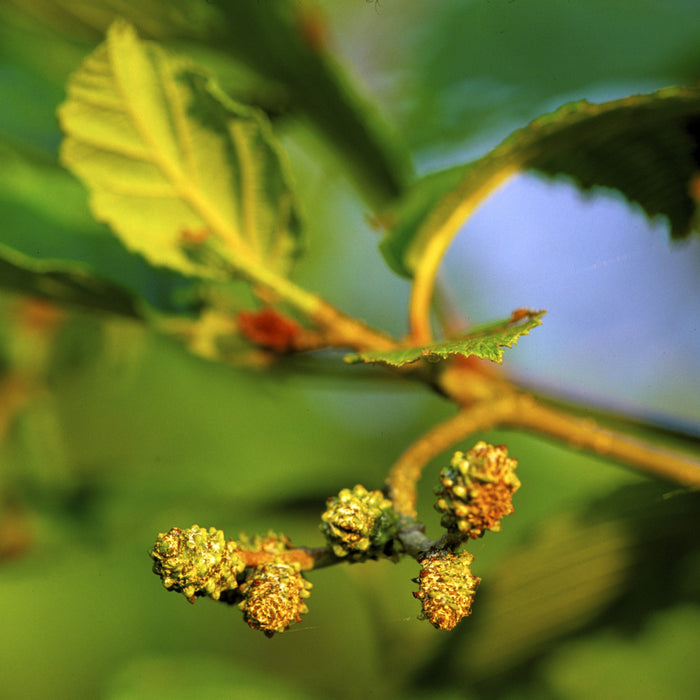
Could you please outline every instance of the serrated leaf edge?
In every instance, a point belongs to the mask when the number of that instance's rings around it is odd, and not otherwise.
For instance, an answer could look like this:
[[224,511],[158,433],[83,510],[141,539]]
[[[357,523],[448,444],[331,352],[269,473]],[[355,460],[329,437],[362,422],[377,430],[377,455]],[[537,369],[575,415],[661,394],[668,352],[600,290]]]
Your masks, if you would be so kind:
[[[546,314],[545,310],[535,311],[527,310],[524,316],[520,315],[516,320],[513,315],[507,319],[477,327],[467,334],[450,338],[425,346],[409,347],[378,353],[372,358],[372,351],[353,353],[343,357],[345,363],[352,364],[364,363],[369,364],[380,364],[391,367],[400,367],[417,362],[422,359],[429,361],[440,361],[454,356],[471,357],[475,356],[481,359],[488,359],[499,364],[501,363],[505,349],[516,345],[519,337],[525,335],[529,335],[530,331],[542,324],[541,318]],[[507,330],[510,325],[515,331],[518,323],[522,323],[523,327],[512,340],[496,344],[492,349],[492,353],[450,351],[440,350],[446,347],[482,337],[487,339],[490,333],[497,333]],[[380,356],[393,355],[400,353],[406,353],[410,355],[413,350],[416,356],[411,359],[397,362]]]

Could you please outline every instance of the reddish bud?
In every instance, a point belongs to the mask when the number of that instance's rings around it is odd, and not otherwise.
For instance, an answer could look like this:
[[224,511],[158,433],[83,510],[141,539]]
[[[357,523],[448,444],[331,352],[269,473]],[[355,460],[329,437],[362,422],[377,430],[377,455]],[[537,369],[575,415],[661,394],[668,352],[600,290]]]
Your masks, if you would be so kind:
[[292,351],[296,346],[295,341],[302,327],[297,323],[279,312],[273,308],[269,307],[257,312],[240,312],[237,316],[238,329],[244,337],[256,345],[281,353]]

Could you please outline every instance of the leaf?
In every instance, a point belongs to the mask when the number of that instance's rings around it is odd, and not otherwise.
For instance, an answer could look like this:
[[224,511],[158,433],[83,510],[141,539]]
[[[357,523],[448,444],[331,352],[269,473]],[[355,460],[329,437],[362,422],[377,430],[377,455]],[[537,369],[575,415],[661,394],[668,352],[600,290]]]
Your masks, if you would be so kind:
[[[165,268],[155,269],[140,256],[126,250],[105,226],[97,223],[88,212],[84,188],[63,168],[43,154],[31,149],[14,146],[0,139],[0,209],[3,215],[0,237],[0,284],[11,291],[41,295],[57,302],[121,313],[125,309],[144,309],[144,303],[151,309],[168,314],[191,314],[198,301],[191,295],[197,281]],[[42,274],[53,281],[41,282]]]
[[410,247],[418,229],[444,194],[458,185],[464,177],[465,165],[436,172],[425,176],[416,182],[400,201],[381,215],[380,222],[390,228],[389,233],[383,237],[380,243],[380,249],[385,260],[396,274],[410,278],[412,274],[404,259],[404,251]]
[[520,336],[529,334],[530,330],[541,325],[541,319],[546,312],[518,309],[509,318],[473,328],[469,334],[426,346],[406,348],[389,351],[369,351],[349,355],[344,358],[347,363],[377,363],[389,366],[398,367],[424,359],[430,361],[437,361],[456,355],[466,357],[473,356],[498,363],[502,363],[503,348],[515,345]]
[[209,1],[193,0],[178,0],[177,4],[164,0],[141,0],[137,4],[120,0],[53,0],[49,7],[41,0],[23,0],[19,9],[55,32],[76,40],[83,39],[99,40],[116,17],[122,17],[135,26],[141,34],[160,40],[174,36],[205,37],[208,28],[218,19]]
[[[382,243],[382,251],[391,267],[412,278],[423,264],[430,267],[423,276],[432,276],[454,235],[479,204],[510,176],[519,171],[536,170],[550,176],[563,175],[571,177],[578,186],[587,190],[600,186],[617,189],[631,201],[640,205],[649,217],[662,215],[668,218],[673,239],[686,237],[693,228],[697,202],[691,195],[690,185],[700,165],[700,88],[668,88],[651,94],[639,95],[600,104],[581,101],[568,104],[520,129],[482,158],[464,167],[462,181],[455,187],[451,186],[454,170],[417,182],[416,187],[425,196],[422,218],[400,220]],[[446,187],[440,193],[433,185],[439,177]],[[413,227],[411,236],[406,231],[407,223]]]
[[362,99],[326,47],[325,37],[327,30],[323,14],[317,7],[280,0],[268,0],[264,2],[231,2],[227,0],[213,0],[223,15],[225,50],[236,56],[263,76],[281,86],[288,95],[287,100],[293,108],[297,107],[339,151],[343,164],[373,206],[383,206],[403,194],[412,171],[408,152],[402,141],[397,138],[370,103]]
[[144,318],[147,310],[146,303],[119,285],[96,277],[83,267],[75,263],[34,260],[0,244],[0,287],[13,291],[49,299],[60,304],[68,304],[139,319]]
[[68,98],[59,111],[60,123],[66,134],[60,153],[61,161],[83,181],[91,192],[90,203],[95,218],[107,222],[127,246],[142,253],[153,265],[167,266],[183,272],[215,276],[217,271],[196,266],[181,250],[182,237],[193,233],[213,237],[229,263],[247,279],[270,271],[285,275],[299,249],[299,221],[285,162],[266,120],[259,112],[233,103],[198,69],[182,59],[169,55],[155,44],[140,41],[131,26],[119,20],[111,26],[106,40],[87,58],[68,83]]
[[452,2],[434,3],[416,35],[391,37],[392,46],[400,50],[408,43],[402,68],[410,77],[411,104],[402,113],[403,133],[416,151],[429,152],[432,162],[453,161],[456,151],[474,143],[479,134],[495,133],[511,124],[525,124],[543,111],[542,105],[559,105],[562,95],[585,96],[610,92],[626,85],[694,84],[698,80],[697,57],[698,14],[685,11],[689,6],[687,0],[647,3],[641,12],[638,3],[589,0],[585,2]]
[[572,177],[578,186],[586,190],[601,186],[617,189],[631,201],[639,204],[650,218],[661,215],[669,220],[671,236],[676,239],[687,237],[692,231],[696,205],[690,193],[690,183],[700,167],[700,89],[671,88],[649,95],[640,95],[601,105],[594,105],[584,101],[565,106],[552,115],[541,118],[531,125],[542,134],[531,139],[538,152],[532,156],[529,167],[551,176],[561,173]]
[[[257,104],[274,115],[291,113],[308,119],[336,150],[365,197],[375,207],[381,207],[402,194],[412,173],[409,153],[403,142],[384,120],[370,101],[363,98],[329,47],[325,12],[307,3],[290,3],[286,0],[266,0],[262,2],[232,2],[228,0],[146,0],[136,3],[119,0],[56,0],[49,4],[40,0],[23,0],[18,11],[36,18],[55,32],[45,37],[52,42],[50,70],[54,69],[55,52],[75,51],[74,41],[103,35],[114,17],[124,17],[142,36],[156,39],[186,41],[191,50],[202,54],[203,59],[213,59],[217,65],[217,72],[228,93],[247,104]],[[56,30],[73,41],[56,41]],[[221,72],[231,73],[226,81]],[[368,5],[367,14],[372,20],[371,9]]]

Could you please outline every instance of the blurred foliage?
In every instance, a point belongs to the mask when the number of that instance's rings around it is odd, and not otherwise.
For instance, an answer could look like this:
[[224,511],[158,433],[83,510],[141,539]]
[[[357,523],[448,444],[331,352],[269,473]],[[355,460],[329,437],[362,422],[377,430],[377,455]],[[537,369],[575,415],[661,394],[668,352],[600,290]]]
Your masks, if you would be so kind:
[[[437,398],[355,368],[324,372],[297,360],[262,373],[240,371],[201,360],[139,323],[143,303],[166,314],[190,315],[201,301],[196,284],[162,268],[155,272],[90,218],[83,189],[56,163],[59,133],[55,115],[68,75],[100,40],[116,12],[124,14],[142,31],[216,69],[230,93],[265,108],[290,152],[312,244],[298,277],[349,311],[400,334],[407,289],[403,280],[388,280],[354,189],[360,180],[369,203],[384,202],[404,187],[408,158],[348,78],[355,72],[405,137],[419,169],[462,161],[464,152],[503,137],[509,130],[571,98],[612,97],[697,80],[700,63],[696,40],[700,19],[689,0],[664,3],[550,2],[264,2],[6,2],[0,3],[0,210],[2,214],[2,285],[65,300],[65,305],[3,293],[0,299],[0,590],[3,595],[2,693],[16,698],[217,698],[236,693],[248,697],[565,698],[693,698],[700,680],[693,655],[699,641],[698,495],[647,482],[599,460],[505,431],[476,436],[507,447],[520,461],[516,512],[498,536],[487,536],[475,545],[474,573],[484,578],[471,618],[448,635],[415,620],[420,608],[411,595],[416,562],[385,562],[315,571],[309,613],[298,628],[269,640],[248,631],[236,611],[166,595],[149,569],[148,551],[158,531],[195,522],[251,533],[279,529],[299,544],[319,545],[318,523],[326,497],[356,483],[379,487],[392,460],[426,428],[451,411]],[[434,530],[440,516],[430,512],[439,460],[422,481],[419,507]],[[101,307],[87,310],[81,270],[105,280]],[[353,158],[354,185],[342,175],[338,159]],[[343,276],[327,262],[343,259]]]
[[[403,68],[412,71],[415,91],[411,96],[411,108],[405,120],[411,142],[435,158],[454,160],[480,131],[496,140],[526,122],[572,99],[612,99],[674,85],[695,84],[700,77],[700,50],[694,38],[700,28],[700,19],[693,10],[693,0],[672,0],[662,5],[651,0],[629,3],[600,0],[565,2],[494,0],[483,2],[448,2],[422,26],[412,64]],[[441,125],[441,139],[435,140],[434,124]]]
[[698,226],[698,196],[694,183],[700,168],[700,89],[673,86],[647,95],[636,95],[598,105],[583,100],[561,106],[553,113],[540,116],[525,127],[516,131],[486,155],[462,168],[462,177],[456,186],[455,168],[430,174],[416,183],[405,203],[400,202],[392,214],[392,227],[380,246],[391,268],[410,277],[420,265],[424,250],[433,238],[444,238],[445,249],[462,222],[450,223],[462,206],[467,209],[466,218],[480,201],[514,172],[532,170],[551,177],[568,177],[583,191],[605,188],[617,190],[631,202],[639,205],[649,218],[663,216],[668,221],[672,239],[687,238]]

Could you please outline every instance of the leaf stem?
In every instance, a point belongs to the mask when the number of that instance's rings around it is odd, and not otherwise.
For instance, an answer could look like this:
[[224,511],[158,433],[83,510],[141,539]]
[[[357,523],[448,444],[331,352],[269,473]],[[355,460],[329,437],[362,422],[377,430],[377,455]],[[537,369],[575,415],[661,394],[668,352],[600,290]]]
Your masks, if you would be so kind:
[[423,231],[430,233],[416,265],[409,307],[409,323],[412,340],[417,344],[429,344],[433,338],[430,321],[430,309],[436,275],[441,262],[454,237],[467,220],[489,195],[506,182],[518,169],[517,164],[512,163],[505,166],[493,167],[491,172],[482,176],[482,181],[475,186],[469,173],[461,185],[446,197],[422,227]]
[[218,248],[215,241],[206,240],[192,245],[185,242],[182,250],[195,262],[217,268],[231,278],[243,279],[251,284],[257,295],[269,303],[282,302],[297,312],[321,331],[323,341],[322,346],[358,350],[392,350],[398,347],[400,343],[388,335],[372,328],[358,319],[347,315],[321,297],[299,286],[286,277],[261,265],[249,265],[228,256]]
[[399,343],[390,336],[374,329],[358,319],[348,316],[331,304],[317,297],[319,303],[310,319],[323,331],[329,346],[336,347],[341,347],[358,351],[371,349],[386,350],[392,350],[399,347]]

